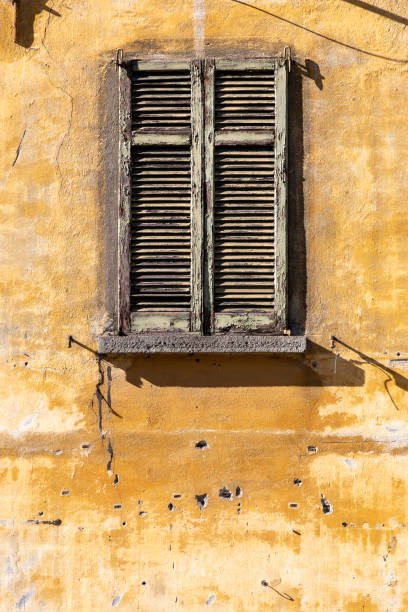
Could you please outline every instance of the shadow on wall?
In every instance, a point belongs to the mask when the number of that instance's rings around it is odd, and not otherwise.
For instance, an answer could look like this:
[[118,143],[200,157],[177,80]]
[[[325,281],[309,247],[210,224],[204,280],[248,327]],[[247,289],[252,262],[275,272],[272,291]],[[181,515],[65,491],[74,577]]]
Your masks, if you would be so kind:
[[[320,387],[341,386],[352,387],[363,386],[365,381],[365,372],[358,365],[370,365],[386,376],[383,382],[384,388],[396,410],[400,410],[389,388],[389,382],[405,392],[408,392],[408,378],[332,335],[332,346],[330,351],[308,340],[306,354],[289,356],[245,354],[199,355],[195,354],[185,355],[102,355],[69,335],[68,348],[72,348],[73,343],[95,355],[99,366],[99,380],[96,386],[96,396],[104,399],[113,413],[120,417],[111,407],[110,390],[112,379],[112,366],[124,371],[128,382],[138,387],[142,386],[142,381],[147,380],[156,386],[217,388],[236,387],[274,387],[285,386]],[[360,360],[352,359],[348,361],[335,352],[337,343],[359,356]],[[100,389],[104,382],[104,369],[101,361],[112,364],[107,366],[108,391],[106,400],[102,395]],[[391,364],[408,361],[403,358],[391,361]]]
[[46,5],[47,0],[14,0],[16,14],[15,21],[15,43],[28,49],[32,44],[34,40],[34,28],[35,16],[41,13],[43,10],[52,15],[60,17],[62,15]]
[[[332,349],[335,349],[337,344],[338,344],[350,350],[360,357],[360,360],[353,359],[349,362],[358,365],[369,364],[384,374],[385,378],[383,385],[390,399],[396,410],[400,410],[392,395],[389,388],[389,383],[394,382],[395,385],[404,391],[408,391],[408,379],[395,371],[391,368],[372,358],[344,342],[335,336],[332,336]],[[397,359],[396,362],[407,361],[403,359]]]
[[288,131],[288,301],[289,305],[288,318],[289,327],[295,335],[304,335],[306,319],[306,244],[304,218],[304,192],[303,188],[304,178],[303,174],[304,164],[303,123],[303,79],[305,72],[297,63],[293,62],[291,71],[288,76],[288,123],[291,127]]
[[323,89],[324,78],[317,63],[307,58],[303,65],[296,61],[292,61],[291,70],[288,76],[288,181],[288,301],[289,305],[288,320],[289,327],[294,335],[304,335],[306,320],[306,289],[307,285],[306,268],[306,237],[304,220],[304,160],[303,98],[303,79],[308,78],[314,81],[319,90]]
[[325,77],[321,75],[319,65],[315,62],[309,59],[305,59],[305,64],[303,65],[298,62],[295,63],[295,65],[299,70],[301,74],[313,80],[318,88],[319,90],[323,90],[323,81]]
[[125,370],[127,382],[139,387],[144,379],[159,387],[201,387],[205,388],[298,386],[306,387],[343,386],[363,386],[365,379],[364,371],[356,365],[309,341],[307,355],[285,356],[248,354],[226,355],[160,355],[138,356],[105,356],[105,360],[114,367]]
[[400,23],[404,25],[408,25],[408,18],[401,16],[386,10],[380,8],[366,2],[362,0],[344,0],[342,1],[356,6],[360,8],[394,21]]

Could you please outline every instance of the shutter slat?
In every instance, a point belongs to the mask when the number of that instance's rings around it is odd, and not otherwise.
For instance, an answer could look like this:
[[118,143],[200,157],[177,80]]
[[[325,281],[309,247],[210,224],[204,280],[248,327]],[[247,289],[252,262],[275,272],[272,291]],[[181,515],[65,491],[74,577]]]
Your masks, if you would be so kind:
[[191,123],[191,79],[189,71],[170,70],[162,73],[153,75],[143,71],[135,71],[132,75],[131,93],[132,99],[132,130],[163,129],[190,129]]
[[272,70],[261,73],[250,73],[239,70],[216,71],[215,82],[215,131],[244,129],[248,130],[257,128],[266,129],[273,129],[275,122],[275,86],[274,71]]
[[226,314],[259,310],[273,315],[277,299],[276,284],[276,232],[279,201],[276,196],[277,185],[275,151],[276,119],[275,115],[277,95],[275,69],[247,69],[243,66],[228,67],[223,65],[222,69],[215,72],[215,151],[214,174],[214,312]]
[[[131,306],[133,311],[166,312],[177,310],[188,310],[190,306],[191,228],[191,152],[189,146],[172,146],[158,142],[156,146],[135,146],[132,150],[132,196],[131,219],[132,234],[131,243]],[[167,130],[176,129],[191,130],[191,79],[189,70],[170,69],[161,71],[156,69],[152,72],[140,70],[134,71],[132,77],[132,128],[135,132],[146,130],[163,135]]]
[[189,147],[155,147],[132,147],[132,166],[131,245],[131,307],[134,312],[168,312],[189,309],[191,297],[191,211],[191,183],[190,152]]
[[[214,243],[215,264],[214,268],[215,280],[214,299],[216,312],[229,312],[248,311],[252,309],[272,310],[274,305],[275,234],[274,181],[274,151],[248,144],[247,146],[238,148],[216,147],[215,160],[215,178]],[[242,125],[245,129],[249,123],[246,119]]]
[[[164,199],[168,196],[169,191],[166,191],[161,185],[161,188],[155,189],[152,187],[148,189],[138,189],[138,196],[145,196],[154,195],[159,196]],[[170,197],[178,195],[185,195],[185,191],[180,190],[175,188],[173,188],[170,193]],[[163,202],[163,207],[165,204]]]

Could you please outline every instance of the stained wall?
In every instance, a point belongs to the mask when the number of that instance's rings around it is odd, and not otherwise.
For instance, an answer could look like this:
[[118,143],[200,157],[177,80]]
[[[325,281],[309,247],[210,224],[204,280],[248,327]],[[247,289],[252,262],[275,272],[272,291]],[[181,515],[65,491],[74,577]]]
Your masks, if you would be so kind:
[[[407,564],[408,528],[407,461],[408,316],[406,312],[408,223],[405,212],[408,193],[407,110],[408,8],[403,0],[248,0],[178,0],[166,3],[153,0],[20,1],[15,43],[13,4],[1,0],[0,35],[1,336],[0,493],[0,610],[88,611],[116,607],[123,611],[203,610],[260,611],[264,610],[402,612],[408,609]],[[108,255],[113,239],[108,223],[115,181],[109,144],[114,137],[110,114],[116,48],[134,56],[221,57],[277,55],[290,44],[294,61],[290,75],[290,283],[292,331],[306,334],[310,345],[305,356],[169,356],[97,358],[97,336],[110,325]],[[206,494],[208,504],[201,510],[195,496]],[[233,493],[231,500],[218,496],[224,487]]]

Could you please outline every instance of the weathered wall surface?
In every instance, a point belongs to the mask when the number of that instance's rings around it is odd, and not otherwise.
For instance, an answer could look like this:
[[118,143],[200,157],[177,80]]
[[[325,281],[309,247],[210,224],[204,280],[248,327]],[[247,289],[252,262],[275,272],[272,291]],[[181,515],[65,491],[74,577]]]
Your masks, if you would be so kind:
[[[135,0],[61,1],[20,0],[18,44],[14,43],[14,9],[9,0],[1,0],[0,34],[1,334],[0,495],[0,610],[88,611],[112,609],[149,612],[175,609],[333,611],[407,611],[408,467],[407,291],[408,107],[408,8],[403,0],[253,0],[248,3],[229,0]],[[132,54],[169,53],[183,56],[262,55],[280,53],[284,45],[291,45],[297,63],[290,76],[291,163],[291,249],[292,326],[300,332],[304,325],[311,344],[306,357],[237,356],[124,358],[98,361],[93,353],[76,344],[66,347],[69,334],[91,349],[110,318],[106,308],[106,229],[110,126],[107,113],[109,67],[118,47]],[[208,506],[201,512],[194,496],[208,494]],[[223,486],[234,493],[231,501],[218,496]],[[330,342],[332,333],[349,346]],[[195,448],[204,439],[208,447]]]

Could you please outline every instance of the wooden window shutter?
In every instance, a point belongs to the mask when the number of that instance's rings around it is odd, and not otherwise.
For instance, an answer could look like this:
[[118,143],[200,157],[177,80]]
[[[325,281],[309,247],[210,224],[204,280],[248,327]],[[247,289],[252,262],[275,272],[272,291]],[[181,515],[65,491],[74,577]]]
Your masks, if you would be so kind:
[[285,63],[278,60],[241,62],[209,60],[205,63],[205,157],[206,208],[205,217],[206,247],[205,319],[212,333],[282,333],[286,326],[287,312],[287,291],[286,287],[287,247],[286,206],[287,71]]
[[[123,247],[119,258],[125,261],[124,278],[120,284],[121,323],[122,331],[146,332],[153,331],[201,331],[202,291],[201,268],[202,236],[202,175],[203,118],[201,62],[134,61],[129,63],[127,71],[130,108],[128,113],[131,135],[127,140],[122,134],[122,147],[128,148],[128,154],[121,152],[122,173],[131,177],[126,194],[121,187],[120,240],[128,243],[128,253]],[[125,105],[126,94],[119,98]],[[126,289],[126,278],[130,279]]]

